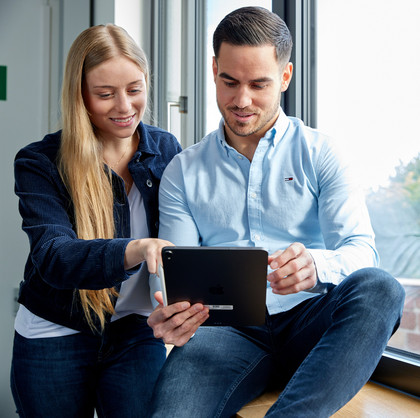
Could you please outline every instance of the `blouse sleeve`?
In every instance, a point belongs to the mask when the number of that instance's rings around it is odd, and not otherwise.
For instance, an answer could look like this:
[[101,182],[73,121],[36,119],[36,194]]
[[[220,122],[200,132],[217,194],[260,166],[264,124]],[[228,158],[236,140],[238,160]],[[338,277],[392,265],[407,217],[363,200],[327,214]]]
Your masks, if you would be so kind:
[[19,210],[23,220],[22,227],[28,236],[30,245],[30,260],[42,279],[54,288],[63,289],[90,289],[94,290],[113,287],[133,274],[134,270],[128,272],[124,270],[124,259],[125,249],[130,239],[100,239],[86,240],[78,239],[74,230],[72,220],[72,204],[59,175],[56,165],[44,154],[25,148],[18,153],[15,160],[15,192],[19,199]]

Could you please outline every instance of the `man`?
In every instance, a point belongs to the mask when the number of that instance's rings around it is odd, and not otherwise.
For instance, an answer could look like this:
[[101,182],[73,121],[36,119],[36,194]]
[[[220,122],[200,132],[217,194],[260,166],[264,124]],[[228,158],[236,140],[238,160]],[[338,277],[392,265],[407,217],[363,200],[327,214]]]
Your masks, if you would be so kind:
[[201,304],[178,303],[167,307],[160,305],[148,319],[156,336],[176,345],[162,370],[155,392],[153,417],[229,417],[259,394],[273,381],[285,388],[266,416],[297,417],[328,417],[351,399],[367,381],[374,370],[389,339],[398,326],[402,312],[404,291],[397,281],[382,270],[375,268],[378,263],[373,234],[365,205],[331,139],[305,126],[297,118],[288,118],[280,108],[281,93],[287,89],[292,77],[293,65],[289,62],[292,45],[291,36],[284,22],[276,15],[262,8],[250,7],[236,10],[225,17],[215,31],[213,69],[218,105],[223,117],[218,129],[174,158],[163,176],[160,193],[160,237],[179,245],[228,246],[257,246],[269,249],[269,273],[267,277],[267,312],[265,325],[260,327],[199,327],[210,314]]

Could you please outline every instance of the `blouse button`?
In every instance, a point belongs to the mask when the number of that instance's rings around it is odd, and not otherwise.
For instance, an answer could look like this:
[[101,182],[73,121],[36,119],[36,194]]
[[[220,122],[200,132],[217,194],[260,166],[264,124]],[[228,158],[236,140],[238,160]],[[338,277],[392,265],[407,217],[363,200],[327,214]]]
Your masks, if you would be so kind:
[[149,188],[153,186],[153,184],[151,180],[149,179],[147,179],[146,184]]

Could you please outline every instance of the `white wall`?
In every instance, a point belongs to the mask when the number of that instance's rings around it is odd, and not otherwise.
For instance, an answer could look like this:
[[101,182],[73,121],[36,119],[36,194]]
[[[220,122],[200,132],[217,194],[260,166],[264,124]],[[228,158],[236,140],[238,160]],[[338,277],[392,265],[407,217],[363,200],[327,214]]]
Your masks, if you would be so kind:
[[17,200],[13,191],[13,159],[18,149],[27,143],[41,137],[47,122],[42,108],[45,98],[45,90],[43,74],[46,70],[45,63],[40,57],[44,56],[43,43],[44,11],[43,0],[0,0],[0,65],[7,65],[7,101],[0,101],[0,193],[2,202],[0,206],[0,372],[0,415],[5,418],[15,416],[14,407],[9,388],[9,378],[14,316],[14,291],[21,279],[28,248],[27,239],[20,230],[20,220],[17,210]]
[[[41,139],[49,131],[49,116],[48,105],[50,98],[50,80],[58,80],[59,76],[50,77],[49,48],[50,43],[58,48],[54,52],[55,61],[52,62],[52,71],[58,72],[58,60],[66,53],[62,45],[69,45],[80,31],[89,26],[89,0],[0,0],[0,65],[7,66],[7,100],[0,102],[0,230],[0,418],[16,418],[14,406],[10,391],[9,379],[15,307],[14,300],[14,292],[22,278],[28,250],[27,236],[21,231],[21,221],[17,209],[17,199],[14,194],[13,159],[19,149],[30,142]],[[57,7],[61,8],[62,16],[69,16],[60,24],[53,27],[63,31],[59,37],[55,34],[49,39],[50,19]],[[57,86],[52,86],[55,95],[58,91]],[[59,14],[54,14],[56,20]]]

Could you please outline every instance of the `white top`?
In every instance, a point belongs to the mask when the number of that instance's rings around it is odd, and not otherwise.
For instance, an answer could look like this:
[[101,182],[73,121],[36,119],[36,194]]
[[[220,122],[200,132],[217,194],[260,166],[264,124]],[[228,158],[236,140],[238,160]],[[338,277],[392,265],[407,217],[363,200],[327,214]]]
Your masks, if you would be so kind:
[[[146,263],[144,263],[138,272],[122,283],[115,309],[115,313],[112,317],[111,322],[133,313],[148,316],[153,308],[151,304],[149,286],[148,282],[149,276]],[[78,333],[79,331],[57,324],[42,318],[34,314],[23,305],[20,305],[15,319],[15,330],[24,337],[29,338],[43,338],[64,336]],[[149,236],[146,219],[146,214],[143,199],[135,184],[133,184],[128,196],[130,210],[131,238],[144,238]]]

